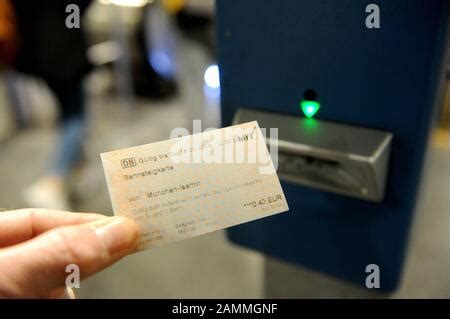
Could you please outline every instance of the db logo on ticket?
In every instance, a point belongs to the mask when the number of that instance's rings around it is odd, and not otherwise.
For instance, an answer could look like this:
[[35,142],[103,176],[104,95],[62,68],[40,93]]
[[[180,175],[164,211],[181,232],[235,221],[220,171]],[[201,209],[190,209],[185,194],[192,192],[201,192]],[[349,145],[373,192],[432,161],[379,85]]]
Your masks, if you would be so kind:
[[136,166],[136,162],[135,157],[131,157],[131,158],[122,159],[120,162],[123,169],[124,168],[128,168]]

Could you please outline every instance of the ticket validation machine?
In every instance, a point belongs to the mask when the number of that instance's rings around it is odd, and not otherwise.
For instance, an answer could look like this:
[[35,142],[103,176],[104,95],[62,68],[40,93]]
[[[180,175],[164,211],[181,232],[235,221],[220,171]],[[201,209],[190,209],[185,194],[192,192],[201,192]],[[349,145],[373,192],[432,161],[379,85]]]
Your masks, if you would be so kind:
[[[229,239],[237,244],[362,285],[367,277],[366,267],[371,264],[379,265],[381,290],[391,291],[398,286],[416,200],[427,142],[433,118],[433,110],[438,101],[446,47],[449,4],[444,0],[311,1],[250,0],[240,1],[217,0],[217,28],[221,84],[222,126],[255,120],[264,128],[278,128],[278,172],[290,208],[289,212],[231,228],[228,232]],[[269,146],[276,141],[268,135],[266,141]]]

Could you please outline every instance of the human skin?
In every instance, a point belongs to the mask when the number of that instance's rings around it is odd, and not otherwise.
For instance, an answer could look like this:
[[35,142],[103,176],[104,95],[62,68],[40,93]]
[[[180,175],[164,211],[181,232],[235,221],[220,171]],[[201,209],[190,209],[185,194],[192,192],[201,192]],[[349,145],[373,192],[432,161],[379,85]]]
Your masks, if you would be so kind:
[[65,271],[68,265],[74,264],[79,267],[81,279],[88,277],[107,267],[135,250],[139,235],[139,227],[130,219],[123,217],[108,217],[99,214],[85,213],[75,213],[42,209],[23,209],[19,210],[0,212],[0,298],[73,298],[73,292],[66,287],[66,279],[69,274]]

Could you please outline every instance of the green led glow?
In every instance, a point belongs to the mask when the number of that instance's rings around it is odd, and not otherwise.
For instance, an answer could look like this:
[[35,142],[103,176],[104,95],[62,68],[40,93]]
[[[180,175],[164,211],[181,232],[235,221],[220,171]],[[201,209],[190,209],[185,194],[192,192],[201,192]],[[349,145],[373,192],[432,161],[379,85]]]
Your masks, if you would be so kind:
[[317,132],[318,128],[318,123],[316,119],[312,118],[305,118],[307,119],[302,119],[300,123],[301,123],[301,127],[302,127],[304,132],[311,133],[313,134]]
[[302,100],[300,104],[300,106],[303,112],[307,118],[311,118],[317,113],[320,108],[320,103],[313,101]]

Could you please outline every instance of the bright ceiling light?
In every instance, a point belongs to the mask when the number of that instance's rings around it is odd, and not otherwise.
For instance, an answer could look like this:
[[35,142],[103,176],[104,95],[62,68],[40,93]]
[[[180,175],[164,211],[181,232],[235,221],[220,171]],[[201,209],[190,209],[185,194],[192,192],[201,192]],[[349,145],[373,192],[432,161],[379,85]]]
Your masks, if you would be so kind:
[[105,4],[111,4],[119,6],[130,7],[142,7],[146,5],[147,3],[152,2],[154,1],[152,0],[99,0],[100,3]]
[[206,70],[204,74],[204,80],[206,85],[211,88],[220,88],[220,84],[219,69],[217,65],[210,65]]

